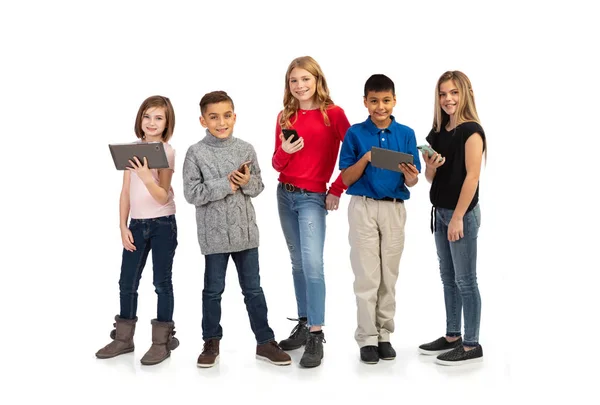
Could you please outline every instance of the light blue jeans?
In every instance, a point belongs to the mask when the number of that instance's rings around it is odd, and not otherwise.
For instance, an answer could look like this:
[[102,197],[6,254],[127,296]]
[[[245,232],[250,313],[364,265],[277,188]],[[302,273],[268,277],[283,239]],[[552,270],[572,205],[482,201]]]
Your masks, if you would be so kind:
[[481,303],[476,274],[477,240],[481,219],[480,206],[476,205],[473,209],[465,214],[463,218],[463,227],[464,237],[454,242],[448,241],[448,226],[452,217],[454,210],[442,208],[436,208],[435,225],[435,239],[444,293],[447,325],[446,336],[461,336],[461,309],[464,314],[464,327],[465,331],[463,342],[464,346],[477,346],[479,335]]
[[281,225],[291,257],[292,270],[298,313],[298,317],[307,317],[307,326],[324,326],[325,300],[326,293],[324,275],[323,255],[326,227],[326,222],[325,193],[314,193],[301,191],[291,192],[287,191],[280,183],[277,190],[278,208]]

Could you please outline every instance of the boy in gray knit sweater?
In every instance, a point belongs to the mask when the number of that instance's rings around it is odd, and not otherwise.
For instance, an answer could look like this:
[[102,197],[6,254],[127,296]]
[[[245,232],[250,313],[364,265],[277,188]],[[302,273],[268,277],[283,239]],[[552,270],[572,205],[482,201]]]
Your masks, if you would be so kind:
[[251,326],[257,341],[256,357],[278,365],[291,365],[291,357],[277,345],[273,332],[268,323],[266,300],[260,284],[258,252],[259,234],[251,198],[261,193],[264,188],[255,151],[251,144],[236,138],[232,134],[236,118],[233,101],[223,90],[205,94],[200,103],[200,123],[206,130],[205,138],[188,148],[183,167],[184,193],[186,201],[195,205],[198,239],[201,251],[205,258],[204,288],[202,294],[203,319],[202,323],[204,346],[197,362],[198,367],[212,367],[219,359],[219,344],[222,337],[221,319],[221,297],[225,287],[225,275],[230,255],[235,263]]

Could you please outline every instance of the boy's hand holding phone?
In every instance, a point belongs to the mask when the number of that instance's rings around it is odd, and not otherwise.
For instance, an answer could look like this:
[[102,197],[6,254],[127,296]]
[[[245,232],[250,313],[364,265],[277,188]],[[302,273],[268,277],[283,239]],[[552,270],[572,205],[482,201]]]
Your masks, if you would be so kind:
[[251,165],[252,161],[247,161],[242,164],[238,169],[230,174],[230,181],[231,181],[238,186],[243,186],[249,183],[250,177],[250,169],[249,165]]

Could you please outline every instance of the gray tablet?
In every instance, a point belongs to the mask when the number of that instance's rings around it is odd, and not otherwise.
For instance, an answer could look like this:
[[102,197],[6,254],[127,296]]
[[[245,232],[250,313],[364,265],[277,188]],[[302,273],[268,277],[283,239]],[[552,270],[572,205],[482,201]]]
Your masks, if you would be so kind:
[[140,162],[143,163],[143,158],[146,157],[148,162],[148,168],[155,169],[168,168],[169,165],[164,146],[162,142],[138,142],[136,143],[114,144],[109,144],[110,151],[117,170],[126,170],[127,166],[131,167],[129,160],[133,160],[133,156],[137,157]]
[[394,171],[398,172],[402,171],[397,167],[401,163],[408,163],[413,164],[413,155],[409,154],[381,148],[376,147],[372,147],[371,152],[371,164],[376,167]]

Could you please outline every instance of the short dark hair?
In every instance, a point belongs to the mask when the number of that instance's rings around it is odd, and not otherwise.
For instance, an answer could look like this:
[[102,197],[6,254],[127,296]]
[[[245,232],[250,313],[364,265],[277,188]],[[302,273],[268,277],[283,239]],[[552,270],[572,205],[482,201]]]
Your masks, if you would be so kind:
[[214,91],[204,95],[200,101],[199,105],[200,105],[201,114],[204,114],[206,110],[208,105],[212,104],[216,104],[222,102],[230,102],[233,110],[234,110],[234,104],[230,96],[224,91]]
[[373,74],[366,82],[364,88],[364,97],[367,97],[369,91],[378,92],[387,91],[391,91],[395,97],[395,89],[394,82],[388,77],[382,74]]

